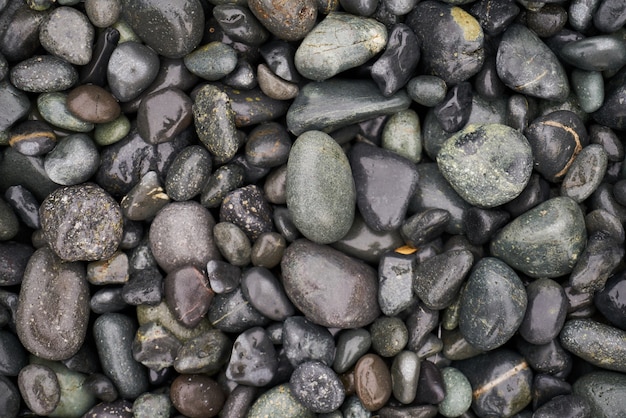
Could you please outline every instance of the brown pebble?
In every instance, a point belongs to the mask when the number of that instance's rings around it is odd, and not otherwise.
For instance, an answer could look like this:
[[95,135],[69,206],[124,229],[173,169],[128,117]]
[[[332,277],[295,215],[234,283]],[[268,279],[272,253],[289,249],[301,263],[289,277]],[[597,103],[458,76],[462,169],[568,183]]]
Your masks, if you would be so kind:
[[346,396],[350,396],[356,394],[355,381],[355,374],[354,369],[340,375],[340,379],[344,387]]
[[196,326],[207,312],[214,295],[209,285],[207,277],[199,270],[192,266],[187,266],[170,272],[166,277],[164,283],[164,291],[167,304],[177,320],[187,327],[192,328]]
[[283,236],[275,232],[266,232],[261,234],[252,247],[251,254],[251,260],[253,265],[256,266],[270,268],[276,267],[280,262],[286,246],[286,242]]
[[67,97],[67,106],[69,111],[75,116],[85,121],[93,123],[104,123],[114,121],[120,114],[121,110],[119,105],[113,95],[101,87],[94,85],[82,85],[70,91]]
[[177,410],[181,413],[190,418],[210,418],[218,415],[224,404],[225,400],[224,394],[218,383],[214,380],[204,375],[179,375],[172,383],[170,389],[170,399]]
[[371,411],[375,411],[384,406],[391,396],[392,390],[392,385],[390,371],[382,358],[375,354],[366,354],[358,360],[354,370],[355,376],[355,385],[356,393],[364,406]]

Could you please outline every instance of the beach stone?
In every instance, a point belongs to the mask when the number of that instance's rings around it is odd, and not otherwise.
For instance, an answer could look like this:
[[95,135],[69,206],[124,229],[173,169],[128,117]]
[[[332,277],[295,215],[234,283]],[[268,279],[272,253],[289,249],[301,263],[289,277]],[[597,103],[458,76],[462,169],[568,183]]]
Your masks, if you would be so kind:
[[409,80],[406,86],[407,92],[413,101],[421,105],[429,107],[434,107],[443,101],[447,92],[447,86],[444,80],[440,77],[429,75],[419,75]]
[[182,150],[176,157],[167,171],[165,182],[165,192],[173,201],[183,201],[190,200],[200,194],[210,175],[212,167],[212,162],[211,157],[206,148],[199,145],[191,145]]
[[158,212],[161,209],[170,202],[170,198],[165,192],[161,184],[158,174],[154,171],[147,171],[137,183],[121,200],[121,208],[125,217],[132,221],[140,221],[152,219]]
[[8,377],[0,376],[0,405],[6,416],[10,418],[17,417],[20,410],[21,398],[18,388]]
[[446,417],[457,417],[469,410],[472,402],[472,387],[468,379],[457,369],[453,367],[447,367],[442,370],[442,375],[446,393],[446,397],[439,405],[438,409],[440,414]]
[[287,162],[292,143],[292,141],[284,126],[274,122],[257,125],[249,134],[245,147],[245,152],[246,160],[251,164],[258,167],[271,168],[281,166]]
[[107,65],[107,81],[113,95],[121,102],[127,102],[137,97],[146,89],[147,89],[157,76],[159,68],[159,59],[157,54],[151,49],[145,45],[132,41],[119,44],[112,53]]
[[258,186],[252,184],[247,186],[236,189],[230,192],[224,197],[220,210],[220,222],[229,222],[234,224],[242,230],[253,243],[261,234],[272,231],[273,227],[271,220],[271,209]]
[[[501,346],[509,340],[518,329],[523,320],[527,305],[527,295],[521,280],[509,266],[497,258],[485,257],[478,262],[469,277],[461,297],[459,319],[459,328],[462,334],[471,345],[482,350],[492,350]],[[480,297],[487,294],[491,296],[488,298]]]
[[190,72],[206,80],[213,81],[219,80],[234,71],[237,65],[237,53],[232,47],[222,42],[214,41],[200,47],[184,57],[184,61],[185,65]]
[[505,32],[499,45],[496,60],[497,73],[500,78],[508,87],[517,92],[542,99],[560,102],[564,101],[569,94],[569,86],[566,73],[555,55],[541,40],[534,32],[524,26],[517,24],[512,24]]
[[55,183],[66,186],[78,185],[87,181],[96,173],[100,162],[97,146],[89,136],[81,133],[66,136],[58,141],[56,147],[45,156],[44,161],[44,168],[49,178]]
[[265,64],[259,64],[257,68],[257,78],[259,87],[263,93],[264,93],[269,97],[276,100],[289,100],[294,98],[299,94],[299,89],[297,85],[286,81],[272,72]]
[[573,319],[566,322],[560,334],[560,341],[564,348],[577,356],[582,358],[592,364],[605,369],[623,372],[626,370],[626,365],[624,362],[624,352],[625,348],[626,332],[617,328],[597,322],[591,319]]
[[395,252],[387,252],[380,259],[378,267],[378,278],[379,282],[378,301],[382,312],[388,316],[393,316],[397,315],[404,310],[410,307],[414,300],[412,292],[414,278],[418,267],[416,258],[413,254],[406,255]]
[[94,124],[83,120],[71,113],[67,105],[67,94],[60,92],[52,92],[50,93],[42,93],[37,98],[37,109],[45,121],[58,128],[76,132],[91,132],[94,128]]
[[368,352],[371,346],[371,335],[365,328],[357,328],[353,329],[347,329],[341,332],[337,340],[335,356],[333,363],[333,369],[338,373],[344,373],[354,366],[361,356],[362,356]]
[[99,28],[107,28],[117,21],[121,12],[121,4],[120,0],[87,0],[85,3],[85,12],[93,25]]
[[34,248],[29,245],[12,241],[0,242],[0,286],[10,286],[22,283],[21,282],[29,260],[35,250]]
[[170,271],[163,282],[165,299],[170,309],[177,321],[189,328],[193,328],[197,325],[207,312],[211,303],[214,293],[209,286],[208,280],[201,270],[191,266],[186,266]]
[[402,320],[396,317],[381,316],[374,321],[370,326],[370,330],[372,342],[372,350],[381,356],[386,358],[393,357],[402,351],[405,347],[408,341],[408,332],[406,326]]
[[528,303],[525,315],[519,329],[519,333],[527,342],[537,345],[546,344],[556,338],[564,324],[567,312],[567,299],[564,291],[560,285],[553,280],[545,278],[540,278],[530,283],[526,288]]
[[240,164],[228,163],[216,169],[210,176],[201,193],[201,204],[208,208],[212,208],[220,206],[225,196],[232,191],[243,185],[245,172],[244,168]]
[[219,88],[213,85],[207,84],[201,88],[195,96],[194,103],[192,107],[196,131],[200,140],[215,157],[222,161],[229,161],[235,154],[240,145],[237,136],[235,122],[235,114],[231,106],[231,101],[226,93]]
[[616,411],[623,411],[626,407],[626,377],[621,373],[605,371],[594,371],[579,378],[573,385],[573,392],[587,402],[591,409],[591,416],[607,418],[616,416]]
[[212,326],[225,332],[234,333],[239,333],[255,326],[265,326],[271,321],[264,316],[257,310],[246,300],[240,287],[228,293],[217,294],[214,298],[209,308],[208,318]]
[[399,353],[394,358],[391,368],[392,392],[393,396],[403,404],[411,404],[414,400],[416,396],[421,364],[420,360],[417,354],[411,351],[405,350]]
[[270,269],[276,267],[280,262],[286,246],[285,238],[281,235],[275,232],[267,232],[260,235],[255,242],[251,249],[251,261],[254,266],[268,268]]
[[120,116],[121,108],[111,93],[100,87],[95,85],[81,85],[68,93],[67,100],[67,107],[70,112],[81,119],[85,121],[98,124],[103,123],[112,122]]
[[428,309],[443,309],[451,305],[456,297],[466,276],[473,264],[474,257],[470,251],[464,250],[451,250],[435,256],[428,259],[418,265],[413,276],[413,288],[416,294]]
[[279,280],[273,275],[271,271],[263,267],[251,267],[244,272],[241,278],[241,288],[245,297],[255,309],[265,316],[276,321],[281,321],[291,316],[295,313],[295,308],[285,294],[283,287]]
[[241,229],[235,225],[229,222],[219,222],[214,228],[213,233],[216,245],[226,260],[235,266],[245,266],[250,264],[251,247],[249,239]]
[[[290,245],[285,251],[281,265],[283,276],[283,284],[288,297],[312,322],[328,327],[345,328],[355,328],[370,324],[379,315],[377,296],[378,282],[376,272],[370,267],[329,247],[321,245],[305,240],[298,240]],[[342,282],[342,290],[340,293],[334,283]]]
[[492,207],[501,205],[512,200],[522,192],[529,180],[532,171],[533,157],[529,143],[524,136],[517,131],[505,125],[487,124],[489,125],[470,125],[448,139],[443,145],[437,156],[437,164],[442,174],[450,183],[457,193],[470,204],[481,207]]
[[582,202],[590,196],[598,187],[605,175],[608,163],[608,155],[602,146],[597,144],[591,144],[582,149],[570,167],[565,176],[561,185],[561,195],[569,197],[578,203]]
[[605,288],[595,293],[594,299],[594,303],[596,307],[611,324],[623,330],[626,330],[626,314],[624,307],[623,299],[625,294],[623,290],[626,283],[623,273],[618,273],[609,278],[606,283]]
[[315,0],[289,0],[278,4],[270,0],[249,0],[248,6],[252,12],[257,18],[262,25],[278,38],[287,41],[297,41],[305,37],[316,24],[317,12],[317,5]]
[[386,404],[392,393],[392,384],[390,371],[382,358],[375,354],[367,354],[360,358],[356,365],[354,370],[355,378],[355,385],[356,393],[366,409],[370,411],[376,411]]
[[612,129],[621,130],[626,129],[626,115],[623,103],[626,98],[626,83],[614,89],[606,90],[605,99],[601,107],[590,116],[598,123]]
[[234,41],[246,44],[257,45],[263,44],[267,41],[269,34],[247,7],[237,5],[219,4],[213,10],[213,15],[221,29]]
[[318,131],[309,131],[299,136],[291,149],[287,169],[287,204],[293,223],[304,236],[317,243],[324,244],[335,242],[347,234],[353,222],[356,193],[352,174],[348,160],[340,146],[328,135]]
[[111,145],[123,139],[130,132],[131,126],[129,119],[125,115],[121,114],[118,118],[113,121],[107,123],[97,124],[94,129],[94,140],[98,145],[103,146]]
[[217,382],[211,378],[204,375],[196,374],[180,375],[173,381],[170,387],[170,398],[175,408],[189,418],[210,418],[218,415],[225,401],[225,396],[223,391]]
[[587,113],[593,113],[601,107],[605,99],[604,84],[604,80],[600,72],[594,71],[588,71],[573,69],[570,78],[571,85],[574,93],[578,99],[579,104],[583,111]]
[[187,340],[177,352],[173,365],[176,371],[182,374],[186,374],[205,373],[211,375],[219,371],[224,365],[228,364],[229,359],[232,349],[232,342],[228,336],[219,330],[215,329],[207,329],[192,339]]
[[39,39],[43,47],[51,54],[63,59],[74,65],[83,65],[88,64],[92,56],[92,47],[95,31],[88,19],[84,14],[73,8],[62,6],[54,9],[44,20],[41,24],[39,32]]
[[120,399],[112,402],[103,402],[96,405],[86,412],[84,416],[87,417],[110,417],[129,418],[133,417],[132,408],[132,403],[124,399]]
[[31,192],[23,186],[10,186],[5,193],[5,198],[7,202],[11,207],[15,213],[26,226],[33,229],[40,229],[39,210],[39,203]]
[[135,335],[132,345],[132,350],[133,358],[151,370],[159,371],[172,366],[175,358],[182,345],[173,335],[162,326],[154,322],[149,322],[139,327]]
[[345,390],[340,380],[333,370],[325,364],[318,361],[308,361],[296,367],[290,379],[289,384],[292,394],[305,406],[314,413],[330,413],[338,409],[342,404],[345,398]]
[[398,112],[390,117],[387,121],[383,130],[381,142],[381,147],[400,155],[415,163],[419,163],[422,156],[422,141],[420,123],[417,113],[414,110],[408,109],[407,110]]
[[153,144],[157,144],[169,141],[174,137],[185,129],[191,124],[193,119],[192,106],[192,101],[184,92],[174,87],[169,87],[150,93],[142,99],[137,112],[137,128],[139,133],[146,142]]
[[102,259],[111,257],[117,249],[122,239],[123,226],[121,209],[115,200],[97,185],[90,183],[60,188],[50,194],[42,203],[40,209],[40,216],[43,233],[46,241],[60,258],[66,261],[75,261],[82,260],[89,261]]
[[272,416],[288,416],[294,418],[314,418],[316,415],[300,402],[293,394],[288,384],[284,383],[276,386],[265,392],[255,400],[247,414],[247,418],[260,418]]
[[263,328],[255,327],[247,330],[237,336],[236,340],[234,341],[232,353],[226,371],[226,377],[231,380],[239,384],[258,387],[264,386],[271,382],[277,372],[278,366],[278,358],[275,351],[274,346],[270,340],[269,335]]
[[9,145],[21,154],[29,156],[39,156],[44,155],[54,148],[57,138],[52,128],[45,121],[24,121],[11,128],[9,135]]
[[181,58],[188,54],[200,43],[203,34],[205,18],[202,3],[198,0],[185,0],[174,3],[164,0],[122,0],[122,17],[142,40],[158,54],[170,58]]
[[236,289],[240,282],[241,272],[241,268],[224,261],[211,260],[207,263],[206,270],[211,288],[215,293],[228,293]]
[[456,132],[466,125],[470,116],[472,108],[472,100],[473,96],[472,85],[468,82],[462,82],[452,87],[448,92],[444,100],[434,107],[433,113],[442,129],[449,133]]
[[54,411],[59,403],[61,391],[57,377],[53,370],[43,365],[30,364],[22,369],[18,377],[18,386],[23,399],[30,410],[39,415],[43,416],[48,415]]
[[210,212],[195,201],[170,203],[158,212],[151,225],[149,233],[149,240],[152,253],[161,268],[168,272],[187,265],[191,265],[203,270],[209,260],[220,259],[219,253],[212,236],[212,232],[215,222]]
[[295,367],[308,361],[319,361],[328,366],[332,365],[335,353],[335,343],[333,337],[327,329],[314,323],[302,316],[293,316],[286,319],[283,323],[283,331],[282,342],[284,350],[284,354],[291,365]]
[[571,272],[586,244],[587,238],[582,210],[572,199],[565,197],[555,197],[535,207],[512,221],[501,230],[492,240],[490,246],[492,255],[500,258],[512,267],[534,278],[544,277],[551,278],[558,277]]
[[133,402],[132,412],[136,418],[169,418],[172,403],[167,394],[155,394],[147,392],[141,395]]
[[39,93],[44,92],[52,92],[65,90],[73,86],[78,80],[78,74],[74,67],[65,60],[52,55],[43,55],[29,58],[19,63],[12,68],[10,72],[10,80],[13,85],[23,91]]
[[619,38],[609,35],[598,35],[568,43],[559,51],[559,55],[565,62],[575,66],[580,69],[588,71],[596,71],[615,70],[621,68],[626,62],[626,45]]

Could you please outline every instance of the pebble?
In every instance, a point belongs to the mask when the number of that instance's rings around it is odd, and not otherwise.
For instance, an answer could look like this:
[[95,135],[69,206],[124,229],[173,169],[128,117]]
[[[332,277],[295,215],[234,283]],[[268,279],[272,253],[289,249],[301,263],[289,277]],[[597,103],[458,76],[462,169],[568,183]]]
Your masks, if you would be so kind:
[[500,78],[508,87],[517,92],[542,99],[563,102],[569,94],[569,86],[565,71],[555,55],[540,39],[536,34],[529,29],[518,24],[512,24],[503,35],[497,51],[496,64],[497,72]]
[[532,277],[540,277],[555,278],[571,272],[586,244],[586,234],[583,215],[581,209],[572,199],[565,197],[555,197],[537,206],[515,219],[507,225],[492,239],[490,248],[493,255],[502,259],[510,266]]
[[177,352],[173,365],[176,371],[182,374],[190,374],[203,373],[211,375],[220,370],[224,365],[228,364],[232,348],[232,343],[229,337],[218,329],[206,329],[200,334],[193,338],[187,340]]
[[57,377],[53,370],[44,365],[31,364],[22,368],[18,377],[18,386],[23,399],[26,404],[31,411],[38,415],[44,416],[48,415],[54,411],[58,405],[60,398],[61,391]]
[[624,341],[626,338],[626,332],[608,325],[603,324],[590,319],[574,319],[566,322],[560,334],[560,341],[564,348],[577,356],[582,358],[592,364],[605,369],[624,372],[626,366],[623,361],[624,355]]
[[317,4],[315,0],[290,0],[277,4],[269,0],[250,0],[247,5],[263,26],[279,39],[287,41],[297,41],[305,37],[311,30],[315,26],[317,17]]
[[601,107],[605,99],[604,92],[604,80],[602,77],[600,72],[595,71],[573,70],[570,78],[573,91],[577,96],[581,108],[588,113],[593,113]]
[[381,356],[386,358],[393,357],[400,353],[405,347],[408,341],[408,332],[406,326],[402,320],[396,317],[381,316],[374,321],[370,326],[370,330],[372,342],[372,350]]
[[172,366],[177,353],[181,347],[181,343],[168,331],[160,325],[153,322],[149,322],[139,327],[135,335],[132,345],[132,354],[134,359],[151,370],[159,371]]
[[226,377],[240,385],[263,387],[273,380],[278,368],[278,359],[275,351],[274,346],[270,340],[269,335],[263,328],[255,327],[247,330],[242,333],[236,338],[226,371]]
[[451,88],[442,102],[438,104],[433,108],[433,112],[439,124],[444,131],[451,133],[458,131],[467,124],[472,110],[472,100],[473,96],[472,87],[469,82],[462,82]]
[[272,122],[258,125],[249,133],[245,148],[245,152],[246,160],[251,164],[258,167],[271,168],[281,166],[287,162],[292,144],[292,141],[288,133],[282,125]]
[[203,270],[209,260],[220,259],[219,253],[212,236],[212,232],[215,222],[210,212],[198,203],[193,201],[169,203],[158,212],[151,225],[149,233],[149,240],[152,253],[161,268],[168,272],[172,271],[179,267],[190,265]]
[[107,81],[113,95],[121,102],[127,102],[137,97],[153,82],[157,75],[159,67],[159,59],[157,54],[153,50],[142,44],[132,41],[119,44],[112,53],[107,65]]
[[[515,272],[506,264],[497,258],[485,257],[478,262],[469,277],[461,297],[459,327],[462,334],[469,343],[479,349],[487,351],[501,346],[509,340],[517,330],[522,322],[527,306],[527,296],[523,284]],[[479,295],[491,294],[492,298],[484,298]]]
[[213,81],[219,80],[234,71],[237,65],[237,53],[232,47],[222,42],[214,41],[194,50],[194,51],[184,57],[184,61],[185,65],[190,72],[206,80]]
[[88,19],[84,14],[73,8],[62,6],[54,9],[42,22],[39,31],[39,39],[43,47],[52,54],[67,61],[71,64],[78,65],[83,65],[88,64],[92,56],[92,47],[95,31]]
[[15,213],[24,224],[30,228],[35,229],[40,229],[39,204],[33,194],[25,188],[21,186],[11,186],[6,190],[5,199]]
[[392,394],[397,400],[403,404],[411,404],[414,400],[416,396],[419,376],[420,374],[420,360],[416,353],[406,350],[397,354],[393,361],[391,368]]
[[430,258],[419,264],[415,270],[413,277],[413,288],[416,294],[428,309],[443,309],[451,305],[456,297],[463,283],[463,281],[470,270],[474,261],[474,257],[470,251],[464,250],[452,250]]
[[170,389],[170,398],[175,408],[189,418],[210,418],[218,415],[225,401],[225,394],[216,381],[211,378],[204,375],[196,374],[180,375],[172,382]]
[[273,227],[271,220],[271,208],[263,196],[260,188],[255,185],[250,185],[236,189],[230,192],[224,197],[220,210],[220,222],[231,222],[240,228],[248,237],[253,242],[263,233],[272,231]]
[[205,19],[202,3],[198,0],[185,0],[174,3],[163,0],[121,0],[122,10],[121,16],[141,39],[146,44],[158,54],[170,58],[181,58],[193,51],[202,39]]
[[122,252],[116,252],[112,257],[108,259],[91,262],[87,264],[87,280],[92,284],[98,285],[115,284],[123,284],[127,282],[129,278],[129,265],[128,256]]
[[169,196],[166,195],[160,183],[157,172],[150,171],[143,175],[137,184],[122,198],[121,207],[124,216],[132,221],[138,221],[151,219],[170,201]]
[[446,417],[457,417],[462,415],[469,410],[472,403],[472,387],[466,377],[457,369],[453,367],[447,367],[442,369],[442,374],[446,395],[444,399],[439,405],[438,410],[440,414]]
[[185,201],[190,200],[200,194],[210,175],[212,167],[212,161],[209,152],[203,147],[199,145],[192,145],[183,149],[175,158],[168,170],[165,180],[165,191],[168,197],[175,201]]
[[371,346],[371,335],[365,328],[356,328],[343,330],[337,339],[336,350],[332,368],[338,373],[346,373],[351,367],[355,365],[359,358],[368,352]]
[[229,222],[219,222],[214,228],[213,233],[216,244],[221,254],[225,257],[227,261],[236,266],[245,266],[250,263],[251,247],[249,239],[241,229],[235,225]]
[[143,98],[139,107],[137,115],[137,128],[140,135],[148,142],[152,144],[157,144],[169,141],[178,134],[187,128],[191,123],[193,118],[192,109],[192,103],[188,96],[180,90],[174,87],[159,90],[148,95]]
[[85,2],[85,13],[94,26],[100,28],[107,28],[117,21],[121,12],[121,4],[120,0],[89,0]]
[[259,64],[257,68],[257,76],[258,84],[262,92],[272,99],[281,100],[289,100],[294,98],[299,94],[299,89],[296,84],[288,82],[276,75],[264,64]]
[[194,328],[208,311],[210,305],[213,298],[214,293],[210,288],[207,277],[203,274],[201,270],[191,266],[185,266],[170,271],[165,278],[163,283],[165,299],[171,311],[176,319],[185,326],[189,328]]
[[565,176],[561,185],[561,195],[569,197],[578,203],[582,202],[586,199],[597,189],[605,175],[608,163],[608,155],[602,146],[597,144],[592,144],[583,148],[571,165]]
[[298,400],[293,394],[288,384],[284,383],[273,387],[259,396],[250,408],[247,414],[247,418],[260,418],[272,416],[288,416],[294,418],[311,418],[315,417],[315,413],[311,411]]
[[21,283],[25,271],[29,260],[35,250],[30,246],[25,244],[12,241],[7,242],[0,242],[0,285],[5,286],[13,286]]
[[232,191],[243,185],[244,177],[244,169],[240,164],[229,163],[218,168],[211,174],[201,193],[201,201],[202,205],[208,208],[212,208],[220,206],[225,196]]
[[356,197],[354,181],[349,162],[340,146],[327,134],[317,131],[309,131],[299,136],[292,147],[287,166],[287,206],[293,223],[302,234],[310,240],[320,244],[327,244],[337,241],[347,234],[353,222]]
[[246,300],[240,287],[238,288],[228,293],[217,294],[214,298],[210,306],[208,314],[208,318],[212,326],[226,332],[241,332],[255,326],[264,326],[271,322],[258,311]]
[[111,122],[117,119],[120,115],[121,110],[119,105],[111,93],[100,87],[95,85],[82,85],[70,91],[67,97],[67,108],[73,115],[85,121],[98,124]]
[[416,257],[412,255],[399,254],[396,252],[389,252],[382,255],[379,262],[378,271],[379,288],[378,293],[378,301],[381,311],[388,316],[395,316],[411,306],[414,301],[414,297],[412,293],[414,279],[418,267]]
[[283,323],[283,338],[282,342],[285,355],[292,366],[296,367],[301,364],[308,361],[319,361],[328,366],[333,364],[335,352],[335,343],[332,336],[328,330],[322,326],[316,324],[301,316],[293,316],[286,319]]
[[0,329],[0,373],[5,376],[18,376],[20,370],[28,365],[28,355],[26,351],[15,334]]
[[88,135],[81,133],[66,136],[58,141],[56,147],[45,156],[44,161],[44,168],[49,178],[54,182],[61,185],[66,186],[78,185],[87,181],[96,173],[100,162],[100,158],[96,144],[93,141]]
[[111,145],[121,140],[129,134],[131,127],[129,119],[124,115],[120,115],[118,118],[111,122],[99,124],[96,125],[94,129],[94,140],[98,145],[103,146]]
[[[355,328],[370,324],[379,314],[377,295],[378,282],[376,272],[370,267],[329,247],[313,243],[306,240],[298,240],[290,245],[285,251],[281,264],[283,276],[283,284],[288,297],[312,322],[328,327],[345,328]],[[338,281],[342,283],[341,291],[334,285]],[[310,292],[315,288],[315,294]],[[315,287],[310,286],[315,282]]]
[[221,29],[232,39],[237,42],[241,42],[245,44],[258,45],[265,43],[269,35],[266,29],[264,28],[247,7],[235,5],[219,4],[213,10],[213,15]]
[[383,130],[381,141],[381,147],[404,157],[414,163],[420,163],[422,156],[422,141],[420,123],[418,115],[414,110],[408,109],[399,112],[389,117]]
[[241,268],[234,266],[228,262],[216,260],[211,260],[207,263],[206,270],[211,289],[216,293],[228,293],[236,289],[240,282],[241,272]]
[[162,394],[144,393],[137,398],[133,403],[132,410],[134,417],[141,418],[169,418],[172,403],[167,394]]
[[617,411],[623,411],[626,407],[626,379],[623,374],[619,373],[604,371],[594,371],[581,377],[574,383],[573,388],[574,394],[579,396],[590,406],[591,412],[590,416],[605,417],[612,417],[616,416]]
[[391,27],[388,36],[388,41],[383,53],[372,66],[371,71],[371,76],[378,86],[383,95],[390,96],[395,93],[407,83],[413,74],[417,66],[420,56],[419,42],[414,32],[406,25],[399,23]]
[[330,413],[340,408],[345,398],[345,391],[340,380],[333,370],[327,365],[318,361],[310,361],[299,364],[294,370],[289,381],[291,392],[301,403],[311,411],[315,413],[322,414]]
[[277,321],[282,321],[295,314],[295,308],[288,298],[279,280],[273,275],[271,271],[263,267],[251,267],[242,274],[241,281],[241,288],[245,297],[255,309],[268,318]]
[[33,57],[19,63],[12,68],[10,72],[10,80],[13,85],[23,91],[38,93],[47,92],[53,92],[65,90],[73,86],[78,80],[78,74],[72,65],[63,59],[49,55]]
[[44,120],[55,127],[75,132],[91,132],[94,128],[94,124],[83,120],[72,114],[69,109],[67,103],[67,94],[60,92],[54,92],[50,93],[42,93],[37,98],[37,109]]
[[623,330],[626,330],[626,315],[623,307],[625,306],[622,301],[624,294],[622,290],[625,284],[624,275],[620,273],[614,275],[608,279],[604,288],[595,293],[594,302],[596,307],[611,324]]
[[283,236],[275,232],[267,232],[260,235],[255,242],[251,249],[251,261],[253,265],[258,267],[273,268],[279,265],[286,247],[286,242]]
[[392,384],[390,371],[382,358],[375,354],[366,354],[359,359],[354,369],[356,393],[365,408],[370,411],[375,411],[384,406],[391,396],[392,392]]
[[11,130],[9,136],[9,145],[21,154],[29,156],[39,156],[44,155],[53,149],[56,143],[56,136],[50,126],[45,121],[24,121],[14,126]]
[[520,334],[528,343],[539,345],[548,343],[557,337],[565,321],[567,310],[567,299],[564,291],[560,285],[553,280],[545,278],[540,278],[530,283],[526,288],[528,303],[525,315],[519,329]]
[[20,393],[18,389],[12,381],[8,378],[4,376],[0,376],[0,407],[4,412],[7,417],[17,417],[20,410]]
[[571,273],[569,282],[573,288],[579,291],[594,292],[603,288],[607,280],[624,257],[624,250],[618,246],[614,240],[601,235],[594,235],[589,238],[585,250],[581,253],[580,258]]
[[91,408],[84,416],[89,418],[104,417],[110,417],[129,418],[133,417],[132,410],[132,403],[126,400],[121,399],[113,402],[106,402],[100,403]]
[[440,77],[429,75],[419,75],[409,80],[406,86],[408,95],[410,96],[412,100],[421,105],[431,107],[435,106],[443,101],[447,93],[447,86],[445,81]]
[[300,76],[295,68],[294,59],[296,48],[291,44],[287,42],[278,40],[273,40],[263,45],[258,49],[269,70],[277,76],[286,81],[295,83],[300,81]]

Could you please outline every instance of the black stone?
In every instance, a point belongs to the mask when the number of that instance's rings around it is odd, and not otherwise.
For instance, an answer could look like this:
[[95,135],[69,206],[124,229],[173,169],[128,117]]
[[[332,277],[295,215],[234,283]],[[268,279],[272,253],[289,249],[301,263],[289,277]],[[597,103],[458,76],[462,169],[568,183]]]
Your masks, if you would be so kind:
[[510,218],[509,213],[503,210],[491,209],[485,209],[473,207],[464,213],[463,219],[468,240],[473,244],[478,245],[486,244],[497,231],[507,223]]
[[550,185],[545,179],[537,174],[532,174],[530,179],[527,185],[520,195],[513,200],[505,204],[504,207],[511,215],[514,218],[520,215],[549,199],[550,195]]
[[206,270],[211,289],[216,293],[229,293],[238,287],[241,279],[241,268],[233,265],[224,261],[215,260],[211,260],[207,263]]
[[247,330],[238,336],[233,345],[233,349],[229,364],[226,370],[226,377],[239,384],[250,386],[261,387],[266,385],[271,382],[277,372],[278,364],[278,360],[274,346],[270,340],[267,332],[263,328],[255,327]]
[[538,374],[534,376],[532,390],[532,404],[534,411],[553,398],[562,395],[568,395],[572,393],[572,388],[570,384],[561,379],[548,374]]
[[10,241],[8,242],[0,242],[0,286],[11,286],[21,283],[28,261],[35,250],[31,245]]
[[470,13],[478,20],[481,26],[488,35],[495,36],[502,32],[517,16],[520,12],[520,8],[516,5],[514,0],[480,0],[470,7]]
[[157,269],[144,269],[131,274],[130,279],[123,287],[121,293],[122,298],[125,303],[135,306],[144,304],[149,305],[156,305],[163,299],[163,277]]
[[415,306],[409,308],[409,314],[405,320],[406,327],[409,333],[409,340],[407,345],[407,349],[417,352],[431,331],[433,331],[437,326],[439,322],[439,310],[431,310],[421,303],[417,302]]
[[574,289],[580,292],[594,292],[604,288],[606,281],[621,262],[624,257],[625,249],[612,239],[603,235],[590,236],[585,248],[579,258],[570,275],[569,282]]
[[567,310],[567,299],[564,291],[558,283],[550,279],[543,278],[531,282],[526,288],[528,303],[525,315],[519,329],[520,335],[527,341],[532,344],[546,344],[556,338],[565,321]]
[[294,62],[294,58],[296,50],[291,44],[282,40],[274,40],[263,45],[259,49],[261,55],[272,72],[283,79],[290,82],[297,82],[300,80],[300,76],[297,71]]
[[241,288],[238,288],[228,293],[216,294],[213,299],[209,308],[208,315],[208,319],[214,327],[223,331],[232,333],[241,332],[256,326],[266,326],[271,321],[251,306],[242,293]]
[[440,369],[433,363],[427,360],[422,362],[421,362],[416,395],[414,402],[420,404],[430,404],[435,405],[440,403],[446,397],[446,391]]
[[445,131],[450,133],[455,132],[464,127],[468,122],[472,108],[472,85],[468,82],[463,82],[456,85],[449,90],[444,100],[434,108],[434,113],[440,125]]
[[230,192],[243,185],[244,179],[244,169],[241,165],[228,163],[220,167],[212,173],[203,189],[201,193],[201,202],[203,206],[210,208],[219,207],[226,195]]
[[33,229],[37,229],[41,228],[39,214],[39,204],[31,192],[26,188],[22,186],[10,186],[5,193],[5,198],[7,202],[25,225]]
[[106,85],[107,81],[106,77],[108,62],[113,51],[117,46],[120,36],[119,30],[109,27],[101,32],[93,48],[92,57],[89,63],[82,68],[80,74],[80,80],[81,84],[86,84],[90,83],[100,86]]
[[284,320],[283,327],[283,346],[285,353],[291,364],[295,367],[305,362],[315,360],[319,361],[328,366],[333,364],[335,352],[335,343],[333,338],[329,331],[324,327],[315,324],[303,317],[299,316],[293,316]]
[[116,312],[128,307],[122,296],[122,287],[106,287],[93,293],[90,300],[90,307],[93,312],[97,314],[100,314],[108,312]]
[[626,329],[626,272],[621,272],[608,279],[604,288],[596,293],[594,299],[595,306],[610,323],[625,331]]
[[249,185],[244,187],[234,190],[226,195],[222,202],[220,209],[220,222],[230,222],[240,227],[253,242],[259,237],[258,236],[265,232],[271,232],[273,229],[271,218],[271,208],[263,196],[260,187],[253,185]]
[[569,371],[572,366],[572,358],[568,352],[563,349],[557,339],[551,341],[545,344],[537,345],[531,344],[521,339],[517,339],[517,347],[519,351],[525,358],[532,369],[539,373],[557,374],[564,371]]

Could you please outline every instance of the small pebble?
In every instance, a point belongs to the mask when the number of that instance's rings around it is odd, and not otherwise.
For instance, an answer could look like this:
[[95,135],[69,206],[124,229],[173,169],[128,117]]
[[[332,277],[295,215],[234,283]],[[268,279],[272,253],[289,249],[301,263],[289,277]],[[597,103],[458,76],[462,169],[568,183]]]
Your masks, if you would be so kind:
[[218,415],[225,401],[225,395],[217,382],[209,377],[197,374],[190,374],[188,375],[179,375],[172,383],[170,389],[170,398],[174,407],[182,413],[191,418],[210,418]]
[[295,368],[289,382],[292,394],[305,406],[314,413],[329,413],[338,409],[343,403],[345,396],[345,392],[341,382],[333,370],[327,365],[318,361],[310,361],[301,364]]

